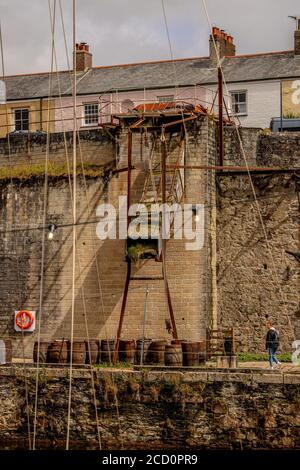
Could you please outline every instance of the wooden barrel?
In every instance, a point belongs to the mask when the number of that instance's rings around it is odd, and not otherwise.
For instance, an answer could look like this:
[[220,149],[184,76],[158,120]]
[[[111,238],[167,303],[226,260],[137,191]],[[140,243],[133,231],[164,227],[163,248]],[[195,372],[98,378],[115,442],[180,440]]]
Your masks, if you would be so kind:
[[130,363],[134,363],[135,349],[135,341],[133,340],[120,340],[119,345],[119,352],[118,350],[119,357],[119,361],[122,362]]
[[101,362],[112,362],[113,360],[115,344],[115,340],[102,340],[101,343],[101,352],[100,354]]
[[177,339],[173,339],[171,342],[172,345],[180,345],[180,347],[182,343],[187,341],[185,340]]
[[3,339],[5,340],[0,340],[0,364],[12,363],[12,341],[9,339]]
[[56,340],[52,342],[51,342],[48,348],[47,358],[47,362],[52,363],[68,363],[68,359],[69,341],[65,340]]
[[165,349],[167,344],[167,340],[161,340],[159,341],[152,341],[149,347],[148,352],[146,359],[148,364],[164,364],[165,362]]
[[[47,361],[47,356],[48,352],[49,342],[40,341],[39,350],[39,363],[46,363]],[[38,342],[35,342],[34,344],[33,355],[33,359],[34,363],[37,363],[38,361]]]
[[182,343],[183,365],[186,366],[197,366],[199,363],[199,354],[200,346],[199,342],[184,342]]
[[89,339],[89,341],[85,340],[86,350],[86,363],[89,364],[97,364],[99,360],[100,348],[99,340],[97,339]]
[[142,339],[138,339],[136,343],[135,360],[135,364],[139,365],[144,364],[146,363],[148,351],[150,345],[152,341],[152,339],[146,338]]
[[168,366],[182,366],[183,361],[182,358],[182,351],[181,344],[175,344],[168,345],[168,343],[165,347],[165,365]]
[[[75,364],[85,364],[86,360],[86,346],[85,341],[74,341],[73,344],[72,359],[72,363]],[[71,352],[71,347],[70,349],[70,354]]]
[[203,340],[199,342],[199,363],[205,363],[207,359],[207,342],[204,340]]

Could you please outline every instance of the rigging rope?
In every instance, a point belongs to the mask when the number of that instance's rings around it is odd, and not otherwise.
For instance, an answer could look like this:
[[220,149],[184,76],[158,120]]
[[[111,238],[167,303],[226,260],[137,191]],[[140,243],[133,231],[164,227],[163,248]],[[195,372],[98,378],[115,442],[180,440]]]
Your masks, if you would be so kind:
[[76,263],[76,220],[77,216],[76,207],[76,192],[77,188],[76,183],[77,150],[77,131],[76,108],[77,97],[76,68],[77,61],[76,60],[76,0],[73,0],[73,107],[74,105],[73,114],[73,225],[73,234],[72,241],[73,245],[72,250],[72,294],[71,317],[70,359],[69,378],[69,391],[68,406],[67,427],[66,450],[69,450],[70,431],[71,409],[72,393],[73,355],[74,327],[75,301]]
[[[282,289],[278,275],[277,269],[271,246],[268,237],[267,232],[263,218],[258,200],[249,166],[246,154],[241,136],[236,121],[234,120],[235,127],[237,134],[238,139],[242,154],[245,164],[253,196],[259,219],[263,232],[267,247],[270,257],[272,265],[272,275],[273,279],[277,285],[283,302],[285,305],[288,301]],[[215,39],[213,33],[212,35],[213,43],[217,58],[218,66],[220,68],[224,85],[226,90],[227,95],[229,96],[229,92],[224,73],[222,66],[222,62],[218,51]],[[210,30],[212,33],[212,24],[207,7],[206,0],[202,0],[203,5]],[[291,331],[291,335],[295,341],[295,334],[291,322],[290,315],[285,311]],[[234,112],[233,114],[235,118],[236,117]]]
[[47,115],[48,119],[47,124],[47,138],[46,143],[45,166],[44,194],[43,205],[43,223],[44,227],[42,231],[42,247],[41,260],[40,283],[39,308],[38,333],[37,361],[36,370],[35,404],[34,409],[34,419],[33,442],[33,451],[36,447],[37,419],[38,399],[39,378],[40,364],[40,344],[43,302],[44,280],[45,248],[45,229],[47,217],[48,193],[48,170],[49,158],[50,136],[50,102],[52,91],[52,83],[54,59],[55,35],[56,5],[56,0],[53,0],[53,16],[52,18],[50,0],[48,0],[48,5],[50,14],[51,34],[51,60],[49,78],[48,103],[48,108]]
[[[164,0],[161,0],[164,22],[169,48],[170,56],[173,66],[176,95],[178,96],[179,84],[178,76],[177,72],[176,63],[174,57],[172,45],[169,30],[168,22],[167,17]],[[186,146],[188,154],[189,154],[189,136],[187,130],[186,124],[184,118],[183,109],[183,105],[181,104],[180,108],[185,137],[186,137]]]
[[[97,276],[98,286],[100,297],[102,313],[104,328],[105,335],[108,347],[108,352],[111,363],[111,356],[113,351],[110,350],[110,346],[104,313],[105,312],[102,287],[100,275],[100,269],[97,255],[97,251],[95,241],[94,233],[91,226],[91,229],[90,227],[93,250],[93,253]],[[79,151],[83,175],[85,194],[89,215],[91,212],[91,202],[89,197],[88,192],[85,173],[82,150],[80,137],[80,133],[78,130],[78,135]],[[119,433],[122,449],[124,445],[122,434],[120,417],[118,397],[117,396],[117,388],[115,385],[115,380],[112,372],[111,376],[113,388],[113,393],[117,416],[119,429]]]
[[[28,438],[29,450],[31,450],[31,432],[30,423],[29,400],[28,384],[27,375],[27,371],[25,359],[24,332],[22,328],[21,331],[22,356],[23,362],[23,370],[25,393],[26,412],[27,422]],[[6,130],[7,128],[7,140],[9,161],[10,177],[10,183],[13,191],[12,165],[11,154],[10,133],[8,115],[7,101],[5,99]],[[20,275],[20,270],[18,254],[18,250],[17,235],[14,237],[15,253],[16,257],[17,279],[19,295],[19,311],[22,307],[22,295]],[[2,32],[1,21],[0,23],[0,44],[1,54],[2,74],[5,78],[5,72],[4,53]],[[12,224],[15,229],[16,201],[15,196],[12,201]]]
[[[82,278],[82,271],[78,249],[78,237],[76,233],[76,253],[78,262],[79,274],[79,281],[81,288],[81,292],[83,303],[85,323],[86,334],[88,346],[88,353],[91,376],[91,381],[93,397],[95,412],[97,432],[99,451],[102,447],[101,440],[99,422],[96,397],[94,375],[94,371],[91,358],[90,340],[87,319],[86,298],[83,285]],[[65,130],[63,126],[64,141],[65,149],[65,155],[67,163],[68,173],[68,177],[71,199],[72,201],[72,186],[68,154],[68,150]],[[63,11],[61,5],[61,0],[59,0],[60,8],[61,19],[64,37],[66,38],[66,34],[64,26]],[[62,99],[59,74],[57,71],[58,88],[59,90],[60,102],[62,108]],[[67,44],[65,41],[66,54],[68,66],[69,70],[70,70],[69,58],[68,53]],[[58,70],[57,66],[57,62],[56,53],[55,54],[56,71]],[[79,131],[78,136],[79,138]],[[82,162],[82,155],[81,160]],[[81,150],[80,153],[81,156]]]

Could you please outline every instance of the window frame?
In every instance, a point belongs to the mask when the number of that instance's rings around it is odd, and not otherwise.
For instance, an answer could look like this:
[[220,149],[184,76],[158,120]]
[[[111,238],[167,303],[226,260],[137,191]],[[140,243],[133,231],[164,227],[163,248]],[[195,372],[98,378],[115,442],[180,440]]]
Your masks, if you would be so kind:
[[[244,90],[230,90],[231,104],[230,102],[231,106],[232,113],[236,116],[247,116],[248,114],[248,91],[243,89]],[[233,95],[235,95],[236,94],[245,94],[245,102],[237,102],[233,100]],[[237,105],[241,105],[241,104],[245,105],[245,111],[239,112],[235,112],[235,111],[234,107]]]
[[[14,117],[14,130],[17,131],[25,132],[29,132],[30,128],[30,108],[26,108],[22,107],[24,108],[15,108],[13,109]],[[20,119],[16,119],[16,114],[17,112],[21,112],[21,117]],[[25,110],[27,113],[27,119],[24,119],[23,115],[22,115]],[[28,128],[26,129],[24,129],[24,122],[26,122],[26,120],[28,124]],[[19,122],[21,128],[19,129],[17,129],[16,121],[17,122]]]
[[[94,102],[87,102],[83,103],[83,127],[98,127],[99,123],[99,102]],[[97,107],[97,113],[86,113],[86,107],[89,107],[87,106],[92,106]],[[94,117],[96,120],[92,122],[87,122],[87,119],[91,119]]]

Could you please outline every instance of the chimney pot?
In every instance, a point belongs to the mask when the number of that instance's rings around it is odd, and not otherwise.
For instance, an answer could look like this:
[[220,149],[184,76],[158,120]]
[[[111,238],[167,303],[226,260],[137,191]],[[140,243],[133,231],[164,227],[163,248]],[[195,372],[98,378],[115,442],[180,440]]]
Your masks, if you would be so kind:
[[[225,32],[225,30],[221,30],[217,27],[212,27],[212,34],[210,38],[210,66],[215,68],[218,64],[217,55],[215,49],[215,45],[216,45],[220,59],[226,56],[235,56],[236,50],[233,37]],[[214,44],[213,38],[218,39]]]
[[213,36],[216,38],[220,37],[221,33],[220,29],[217,27],[213,27]]

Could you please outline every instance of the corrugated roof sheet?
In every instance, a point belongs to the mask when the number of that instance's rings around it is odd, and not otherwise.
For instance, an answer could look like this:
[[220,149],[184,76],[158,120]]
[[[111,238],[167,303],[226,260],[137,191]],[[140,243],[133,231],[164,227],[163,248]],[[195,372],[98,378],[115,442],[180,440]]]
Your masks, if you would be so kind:
[[[176,82],[172,60],[146,63],[121,65],[108,67],[95,67],[84,73],[78,73],[78,81],[77,92],[84,95],[102,93],[108,90],[126,90],[135,89],[172,87]],[[295,57],[293,51],[244,56],[228,57],[223,60],[223,68],[227,82],[233,82],[300,77],[300,57]],[[49,95],[49,73],[24,75],[6,77],[7,93],[8,100],[16,100],[45,97]],[[209,58],[193,58],[176,60],[176,73],[179,86],[199,84],[206,85],[218,82],[216,69],[210,68]],[[60,85],[62,94],[71,95],[72,89],[69,71],[59,72]],[[52,79],[52,96],[59,96],[57,73],[54,73]]]

